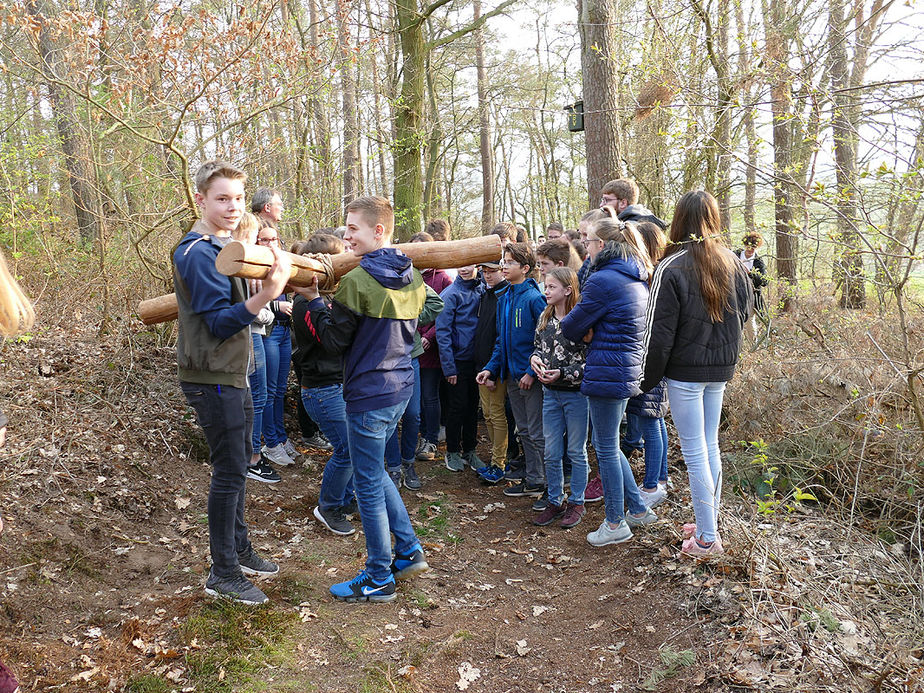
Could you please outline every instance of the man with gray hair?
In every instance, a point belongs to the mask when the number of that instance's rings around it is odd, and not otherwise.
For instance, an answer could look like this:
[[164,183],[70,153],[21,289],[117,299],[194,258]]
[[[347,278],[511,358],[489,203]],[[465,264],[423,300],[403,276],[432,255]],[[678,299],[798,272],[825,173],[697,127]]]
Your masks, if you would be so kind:
[[277,229],[282,217],[284,210],[284,206],[280,195],[275,189],[266,187],[261,187],[256,190],[253,196],[251,204],[251,212],[257,216],[261,222],[261,226],[268,225]]

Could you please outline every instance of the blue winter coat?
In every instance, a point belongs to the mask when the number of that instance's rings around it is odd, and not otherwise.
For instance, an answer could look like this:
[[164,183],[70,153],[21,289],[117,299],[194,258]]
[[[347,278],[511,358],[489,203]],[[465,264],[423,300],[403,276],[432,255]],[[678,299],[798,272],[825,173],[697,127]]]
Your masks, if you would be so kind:
[[436,319],[436,337],[443,374],[447,377],[457,375],[456,361],[472,361],[475,350],[475,336],[478,320],[478,310],[485,287],[478,276],[467,281],[458,276],[440,295],[443,300],[443,309]]
[[626,412],[643,418],[661,418],[665,417],[668,411],[668,407],[666,386],[663,379],[655,387],[648,391],[630,398],[627,404]]
[[535,377],[535,373],[528,362],[533,351],[535,330],[538,320],[546,305],[545,299],[533,278],[519,284],[510,284],[505,292],[498,297],[496,320],[497,328],[497,337],[491,359],[483,368],[490,372],[493,379],[517,381],[525,374]]
[[639,394],[644,354],[643,342],[648,294],[647,273],[628,253],[624,245],[610,241],[599,254],[581,292],[581,300],[561,322],[561,328],[564,335],[573,341],[581,339],[591,328],[595,331],[587,353],[585,371],[581,391],[584,395],[621,399],[629,398]]

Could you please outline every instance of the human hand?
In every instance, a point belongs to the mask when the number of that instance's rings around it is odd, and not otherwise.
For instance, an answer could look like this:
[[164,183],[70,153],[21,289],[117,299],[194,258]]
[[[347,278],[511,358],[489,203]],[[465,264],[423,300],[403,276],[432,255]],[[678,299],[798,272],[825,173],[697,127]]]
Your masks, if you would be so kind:
[[481,370],[476,376],[476,382],[481,385],[485,385],[487,386],[490,381],[491,373],[487,370]]
[[456,385],[458,380],[458,376],[456,375],[452,375],[454,376],[446,376],[446,379],[449,385]]
[[552,369],[543,371],[543,374],[545,378],[542,382],[546,384],[550,384],[560,379],[561,375],[561,369]]
[[274,257],[274,261],[263,281],[263,290],[267,291],[275,297],[282,293],[291,276],[291,261],[281,250],[273,246],[269,246]]
[[541,372],[547,368],[545,364],[538,356],[534,355],[530,357],[530,365],[537,374],[541,373]]
[[528,374],[524,374],[518,383],[520,390],[529,390],[534,382],[534,377]]
[[290,317],[292,316],[293,303],[289,301],[279,301],[279,308],[281,312]]
[[425,337],[421,337],[421,343],[424,350],[428,350],[430,347],[430,341],[429,339]]

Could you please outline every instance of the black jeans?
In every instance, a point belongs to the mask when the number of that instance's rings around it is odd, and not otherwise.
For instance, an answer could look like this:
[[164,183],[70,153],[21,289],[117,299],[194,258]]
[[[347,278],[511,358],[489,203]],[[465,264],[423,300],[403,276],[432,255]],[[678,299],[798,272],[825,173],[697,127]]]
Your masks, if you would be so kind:
[[253,405],[249,389],[181,382],[180,386],[193,409],[209,445],[212,470],[207,507],[212,571],[216,576],[229,577],[240,572],[238,554],[247,550],[250,546],[244,515],[246,487],[246,469],[252,454],[251,436],[253,421]]
[[474,451],[477,443],[477,417],[479,401],[478,388],[475,379],[475,367],[473,361],[456,360],[457,381],[455,385],[447,384],[446,443],[448,452],[462,452],[466,453]]
[[298,388],[299,394],[296,396],[298,421],[301,434],[304,438],[309,439],[321,432],[316,422],[312,419],[306,410],[300,394],[301,384],[301,368],[294,358],[292,361],[292,368]]

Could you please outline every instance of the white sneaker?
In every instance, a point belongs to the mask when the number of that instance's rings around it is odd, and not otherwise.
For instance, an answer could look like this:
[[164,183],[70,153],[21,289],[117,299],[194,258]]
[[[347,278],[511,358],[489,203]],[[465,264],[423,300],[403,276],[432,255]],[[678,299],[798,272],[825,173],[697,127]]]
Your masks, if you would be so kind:
[[633,534],[625,520],[619,522],[615,529],[611,529],[607,520],[605,518],[599,528],[595,531],[587,534],[587,541],[594,546],[601,546],[621,543],[627,541],[632,538]]
[[667,497],[667,491],[665,487],[658,485],[654,491],[647,491],[642,488],[638,489],[643,501],[648,508],[652,508],[656,507],[665,501]]
[[285,439],[287,440],[283,443],[283,447],[287,455],[294,460],[299,454],[299,453],[290,439]]
[[277,446],[269,447],[264,446],[262,450],[263,455],[273,463],[279,466],[289,466],[295,464],[295,462],[286,451],[283,444],[277,444]]
[[642,517],[636,517],[629,513],[625,515],[625,521],[630,528],[635,528],[650,524],[657,522],[658,518],[656,514],[648,507]]

